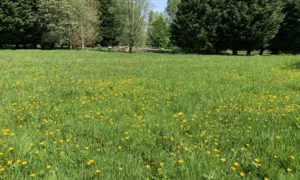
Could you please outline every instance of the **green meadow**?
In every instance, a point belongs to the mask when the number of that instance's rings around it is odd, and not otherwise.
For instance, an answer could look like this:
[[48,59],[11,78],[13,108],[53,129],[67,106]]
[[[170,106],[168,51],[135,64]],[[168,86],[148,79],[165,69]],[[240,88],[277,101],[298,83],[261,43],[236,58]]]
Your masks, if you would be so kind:
[[127,54],[114,52],[57,50],[50,51],[32,50],[1,50],[0,55],[0,179],[161,179],[277,179],[299,179],[300,175],[300,56],[223,56],[140,53]]

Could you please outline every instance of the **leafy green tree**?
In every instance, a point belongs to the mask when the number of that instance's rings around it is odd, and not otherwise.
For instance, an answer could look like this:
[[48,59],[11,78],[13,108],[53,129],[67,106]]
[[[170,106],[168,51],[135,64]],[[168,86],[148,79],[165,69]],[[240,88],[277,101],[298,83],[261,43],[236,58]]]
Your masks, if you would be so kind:
[[273,53],[285,52],[295,54],[300,52],[300,1],[298,0],[289,0],[285,2],[285,6],[282,12],[286,14],[286,15],[284,20],[280,28],[278,33],[275,38],[271,41],[269,48]]
[[73,34],[73,38],[72,42],[76,47],[79,44],[82,49],[86,48],[85,47],[85,46],[95,44],[97,38],[98,18],[98,12],[97,7],[94,1],[90,0],[70,0],[72,9],[71,22],[73,25],[74,29]]
[[255,49],[265,48],[269,42],[277,33],[284,16],[282,12],[282,0],[226,0],[223,9],[222,20],[218,29],[218,42],[216,45],[216,49],[232,49],[234,55],[237,55],[238,50],[246,50],[248,55]]
[[169,42],[169,28],[165,17],[164,14],[160,13],[156,13],[158,14],[152,14],[152,19],[150,15],[148,27],[149,25],[148,32],[148,45],[157,48],[162,48],[167,46]]
[[221,18],[221,8],[218,8],[222,5],[222,1],[218,0],[186,0],[181,2],[178,6],[178,10],[175,18],[171,25],[171,38],[173,43],[184,50],[191,52],[205,52],[209,53],[214,51],[214,44],[216,40],[217,35],[216,30],[219,25]]
[[119,4],[117,0],[98,0],[99,2],[99,21],[100,19],[99,28],[99,35],[98,39],[102,47],[103,46],[112,46],[116,45],[120,42],[121,38],[122,30],[122,25],[121,21],[122,21],[120,14],[120,6],[119,8],[120,2]]
[[133,49],[137,42],[142,40],[143,39],[146,28],[146,18],[148,17],[150,9],[152,5],[150,1],[151,0],[122,0],[122,12],[123,16],[122,21],[123,19],[123,25],[124,29],[122,35],[122,41],[123,43],[128,45],[129,47],[129,53],[133,52]]
[[73,35],[72,32],[73,28],[73,25],[70,20],[71,19],[72,11],[71,6],[69,5],[67,0],[40,0],[39,7],[39,20],[41,27],[45,30],[43,35],[42,44],[43,47],[54,48],[55,46],[59,46],[68,45],[71,47],[71,43]]
[[39,21],[45,32],[43,36],[43,44],[51,48],[58,46],[62,46],[67,45],[71,48],[74,46],[80,46],[83,48],[88,44],[95,42],[97,34],[96,35],[97,21],[98,20],[97,13],[97,8],[92,2],[94,1],[84,0],[40,0],[39,9]]

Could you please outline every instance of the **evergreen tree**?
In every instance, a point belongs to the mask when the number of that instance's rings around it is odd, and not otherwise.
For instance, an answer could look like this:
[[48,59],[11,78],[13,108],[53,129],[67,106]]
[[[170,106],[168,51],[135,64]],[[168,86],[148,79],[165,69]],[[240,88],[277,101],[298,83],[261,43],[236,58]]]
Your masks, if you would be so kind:
[[31,28],[34,26],[35,18],[34,14],[33,14],[31,5],[31,1],[25,0],[2,0],[0,4],[0,44],[1,46],[6,45],[14,45],[18,48],[20,44],[22,44],[26,45],[26,40],[23,38],[26,37],[26,30]]
[[120,38],[122,31],[122,25],[120,15],[120,9],[118,1],[114,0],[98,0],[99,2],[99,21],[100,19],[99,28],[99,38],[98,38],[101,45],[102,46],[112,46],[116,45],[120,42]]
[[173,43],[178,46],[187,51],[192,52],[213,52],[216,39],[216,30],[219,24],[221,17],[221,11],[222,1],[218,0],[186,0],[180,2],[176,16],[174,20],[171,25],[171,38]]
[[298,0],[289,0],[285,2],[285,6],[282,12],[286,14],[286,15],[284,20],[277,35],[276,36],[271,42],[269,49],[274,53],[284,52],[291,53],[295,54],[300,52],[300,1]]
[[30,0],[29,3],[31,9],[33,21],[33,24],[34,25],[25,27],[25,34],[23,37],[23,46],[25,47],[28,45],[34,48],[36,48],[38,44],[42,43],[41,42],[43,31],[38,21],[38,10],[39,0]]
[[282,0],[226,0],[223,11],[222,20],[218,29],[218,42],[215,47],[220,50],[223,49],[232,49],[234,55],[236,55],[238,50],[246,50],[248,55],[255,49],[265,48],[268,44],[268,43],[277,33],[284,16],[281,12],[282,8]]
[[169,30],[168,25],[166,19],[162,13],[158,13],[156,14],[152,12],[149,17],[149,22],[148,27],[149,25],[148,32],[148,45],[152,47],[158,48],[162,48],[167,46],[169,42]]

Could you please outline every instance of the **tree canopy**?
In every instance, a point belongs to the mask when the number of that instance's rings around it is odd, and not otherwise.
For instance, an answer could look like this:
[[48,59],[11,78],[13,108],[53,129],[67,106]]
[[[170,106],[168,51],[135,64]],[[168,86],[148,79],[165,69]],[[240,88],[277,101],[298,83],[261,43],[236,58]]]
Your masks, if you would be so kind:
[[148,32],[148,40],[147,44],[152,47],[159,48],[163,48],[167,46],[170,40],[169,39],[169,29],[165,15],[161,13],[152,13],[154,12],[150,13],[149,22],[148,27],[149,25]]
[[300,1],[298,0],[289,0],[285,2],[285,6],[284,7],[283,12],[285,15],[284,21],[282,23],[278,33],[275,38],[271,40],[269,48],[272,52],[278,54],[276,53],[282,52],[295,54],[300,52]]
[[152,11],[151,0],[2,0],[0,4],[0,48],[35,48],[39,47],[46,48],[81,48],[99,46],[115,46],[119,45],[128,46],[131,53],[135,47],[146,45],[154,48],[170,47],[179,48],[185,52],[200,53],[215,53],[230,50],[236,55],[240,51],[246,51],[249,56],[253,50],[261,50],[268,49],[275,53],[300,53],[300,0],[294,0],[183,0],[168,0],[165,13],[159,13]]

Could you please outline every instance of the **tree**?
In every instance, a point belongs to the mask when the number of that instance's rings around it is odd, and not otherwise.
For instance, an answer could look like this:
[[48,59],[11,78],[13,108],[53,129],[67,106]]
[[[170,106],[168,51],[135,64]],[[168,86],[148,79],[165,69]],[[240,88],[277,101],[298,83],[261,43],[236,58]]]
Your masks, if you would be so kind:
[[133,48],[136,44],[142,38],[146,28],[145,27],[146,24],[145,21],[149,13],[150,7],[151,9],[151,4],[150,0],[122,0],[122,9],[123,19],[124,25],[123,23],[124,30],[122,34],[123,38],[122,36],[123,43],[128,44],[130,54],[133,50]]
[[234,55],[237,55],[238,50],[246,50],[248,56],[255,49],[265,48],[268,44],[268,43],[277,33],[284,16],[281,12],[282,8],[282,1],[280,0],[226,0],[223,9],[222,20],[218,29],[218,35],[219,41],[216,45],[217,49],[232,49]]
[[171,20],[174,20],[176,16],[176,13],[178,9],[178,6],[181,0],[168,0],[167,2],[167,6],[166,11]]
[[148,40],[148,45],[156,48],[160,48],[165,47],[168,45],[169,41],[169,28],[165,17],[164,14],[160,13],[155,13],[151,12],[149,17]]
[[0,4],[0,46],[7,45],[14,45],[18,48],[20,44],[24,44],[26,46],[25,38],[26,36],[26,30],[30,29],[34,26],[35,18],[34,14],[32,11],[32,9],[30,1],[24,0],[2,0]]
[[171,25],[171,36],[172,42],[176,45],[189,52],[194,52],[198,53],[201,52],[205,52],[209,53],[214,51],[214,46],[216,39],[216,30],[219,25],[221,18],[221,11],[219,7],[222,5],[222,1],[218,0],[186,0],[180,2],[176,16],[174,20]]
[[95,6],[94,1],[84,0],[40,0],[39,11],[39,21],[45,32],[43,35],[43,44],[52,48],[56,46],[62,46],[67,45],[71,48],[74,46],[80,46],[83,48],[88,44],[92,43],[96,40],[97,14],[97,10]]
[[284,20],[282,23],[278,33],[274,39],[272,39],[269,48],[275,54],[281,52],[279,51],[295,54],[299,52],[300,52],[300,1],[298,0],[289,0],[284,3],[286,4],[285,5],[283,11],[286,15]]
[[97,8],[95,1],[89,0],[71,0],[72,10],[71,22],[72,22],[75,28],[74,30],[73,39],[72,43],[75,45],[80,44],[81,48],[84,49],[86,45],[91,45],[95,43],[96,42],[97,34],[98,21]]
[[121,38],[122,30],[122,22],[121,24],[122,19],[120,17],[120,2],[119,4],[117,0],[98,0],[99,2],[99,21],[100,19],[99,28],[99,35],[98,40],[102,47],[103,46],[112,46],[116,45],[120,42]]

